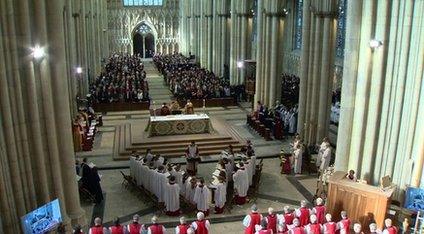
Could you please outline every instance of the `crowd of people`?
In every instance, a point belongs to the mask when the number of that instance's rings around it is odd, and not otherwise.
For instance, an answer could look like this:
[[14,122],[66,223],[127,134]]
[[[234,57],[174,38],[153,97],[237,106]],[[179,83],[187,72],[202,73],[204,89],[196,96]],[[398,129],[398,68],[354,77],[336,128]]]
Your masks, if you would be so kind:
[[234,153],[232,145],[222,152],[222,156],[217,165],[217,170],[212,175],[213,182],[207,185],[204,178],[197,176],[197,161],[194,159],[198,158],[199,152],[197,145],[193,141],[187,148],[186,152],[187,164],[186,170],[183,170],[180,164],[173,164],[168,162],[165,158],[160,155],[154,155],[150,149],[147,149],[144,155],[140,157],[135,151],[130,158],[130,176],[135,179],[137,186],[140,186],[153,195],[157,201],[159,205],[165,209],[165,213],[170,216],[178,216],[181,214],[180,205],[180,197],[187,204],[194,207],[208,217],[212,190],[215,198],[214,213],[223,213],[227,198],[227,189],[231,189],[235,194],[234,199],[235,203],[241,205],[247,202],[247,193],[252,183],[252,179],[255,174],[256,160],[251,142],[247,142],[240,153]]
[[219,98],[230,97],[243,98],[244,88],[239,86],[231,87],[227,81],[217,76],[213,72],[201,67],[190,59],[178,53],[165,55],[157,54],[152,58],[159,71],[163,74],[165,83],[170,86],[169,87],[174,96],[178,98],[191,99],[200,99]]
[[115,53],[107,59],[106,63],[100,75],[95,78],[94,82],[90,84],[89,92],[90,92],[92,101],[99,103],[126,102],[134,102],[149,101],[149,89],[141,57],[137,55],[121,54]]

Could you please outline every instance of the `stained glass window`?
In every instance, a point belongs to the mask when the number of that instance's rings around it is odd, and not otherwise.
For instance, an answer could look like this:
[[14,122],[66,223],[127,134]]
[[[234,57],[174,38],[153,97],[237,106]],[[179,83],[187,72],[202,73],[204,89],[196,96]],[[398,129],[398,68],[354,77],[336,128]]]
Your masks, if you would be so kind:
[[302,43],[302,30],[303,12],[303,0],[298,0],[296,1],[295,12],[295,26],[294,49],[301,49]]
[[123,5],[126,6],[162,6],[163,4],[163,0],[123,0]]
[[146,34],[150,32],[151,32],[151,28],[145,24],[142,24],[138,27],[137,32],[141,34]]
[[345,42],[346,24],[346,9],[347,7],[346,0],[339,0],[338,17],[337,26],[336,45],[336,56],[342,58],[344,57]]

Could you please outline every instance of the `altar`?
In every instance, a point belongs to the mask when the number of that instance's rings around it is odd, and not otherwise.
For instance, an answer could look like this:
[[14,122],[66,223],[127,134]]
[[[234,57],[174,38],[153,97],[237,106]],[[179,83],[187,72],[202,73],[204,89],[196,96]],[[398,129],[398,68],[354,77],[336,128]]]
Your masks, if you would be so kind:
[[208,133],[212,131],[212,128],[209,116],[206,114],[202,113],[200,114],[178,115],[156,116],[151,116],[148,124],[147,129],[149,137],[156,136],[174,135],[191,134],[195,134]]

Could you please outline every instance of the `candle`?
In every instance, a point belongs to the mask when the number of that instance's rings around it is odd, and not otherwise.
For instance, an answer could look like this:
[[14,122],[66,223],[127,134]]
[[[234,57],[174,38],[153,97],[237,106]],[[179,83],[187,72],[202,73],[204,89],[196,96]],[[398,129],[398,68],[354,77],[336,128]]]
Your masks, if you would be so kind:
[[205,99],[203,99],[203,107],[205,107]]

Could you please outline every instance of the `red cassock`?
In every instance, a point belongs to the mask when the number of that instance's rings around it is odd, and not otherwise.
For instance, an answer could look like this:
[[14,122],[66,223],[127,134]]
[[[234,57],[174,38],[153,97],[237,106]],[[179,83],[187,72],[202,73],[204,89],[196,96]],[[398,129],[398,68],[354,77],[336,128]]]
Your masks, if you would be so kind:
[[327,234],[335,234],[336,232],[336,226],[337,226],[335,222],[328,222],[324,224],[324,229],[326,230]]
[[110,227],[111,231],[111,234],[124,234],[124,230],[122,226],[120,225],[118,226],[114,226]]
[[311,234],[319,234],[321,233],[321,229],[320,224],[316,223],[314,224],[310,224],[309,228],[310,227]]
[[251,213],[250,216],[250,221],[249,225],[245,230],[245,234],[254,234],[255,232],[255,226],[260,224],[261,219],[261,215],[258,213]]
[[208,234],[208,231],[206,227],[206,220],[202,220],[200,221],[196,221],[197,228],[195,232],[197,234]]
[[385,229],[387,230],[389,234],[397,234],[398,232],[396,227],[395,226],[391,226],[391,227]]
[[267,229],[271,229],[275,234],[277,230],[277,216],[274,214],[271,215],[268,215],[266,219],[267,219]]
[[132,223],[130,224],[129,225],[129,234],[139,234],[140,232],[140,228],[141,230],[142,225],[137,223]]
[[163,231],[163,226],[158,224],[154,224],[149,227],[151,231],[152,234],[164,234]]
[[90,228],[92,234],[104,234],[103,231],[103,226],[95,226]]
[[309,222],[310,213],[309,209],[305,207],[301,207],[300,210],[300,215],[299,219],[300,223],[300,226],[304,226],[308,224]]
[[293,223],[294,218],[294,214],[292,213],[287,213],[285,214],[284,215],[285,224],[287,225],[292,225]]
[[285,156],[285,162],[283,164],[283,170],[284,174],[291,174],[291,170],[290,155],[286,155],[288,156]]
[[274,135],[275,138],[278,139],[283,139],[282,124],[281,120],[279,119],[281,118],[275,118]]
[[[345,234],[350,234],[350,225],[351,223],[350,219],[346,218],[347,219],[343,219],[339,222],[343,224],[343,228],[345,232]],[[336,233],[340,233],[340,230],[337,230]]]
[[187,230],[189,227],[188,225],[182,224],[178,226],[179,232],[179,234],[187,234]]
[[305,232],[304,233],[304,228],[302,227],[296,227],[292,229],[292,233],[295,234],[304,234]]
[[315,207],[316,215],[318,223],[323,224],[325,223],[325,217],[326,207],[321,205]]

